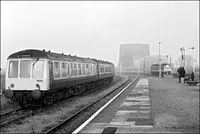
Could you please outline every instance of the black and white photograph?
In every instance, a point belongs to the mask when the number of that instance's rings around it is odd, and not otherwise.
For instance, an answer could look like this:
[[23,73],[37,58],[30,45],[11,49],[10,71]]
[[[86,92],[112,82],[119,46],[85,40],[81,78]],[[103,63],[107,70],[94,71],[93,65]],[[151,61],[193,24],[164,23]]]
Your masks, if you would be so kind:
[[48,134],[52,133],[93,134],[158,133],[199,133],[199,98],[200,96],[199,77],[199,1],[134,1],[129,0],[123,1],[67,1],[62,0],[56,1],[52,0],[48,1],[25,1],[4,0],[0,1],[1,11],[1,52],[0,73],[1,77],[0,96],[0,133],[39,133]]

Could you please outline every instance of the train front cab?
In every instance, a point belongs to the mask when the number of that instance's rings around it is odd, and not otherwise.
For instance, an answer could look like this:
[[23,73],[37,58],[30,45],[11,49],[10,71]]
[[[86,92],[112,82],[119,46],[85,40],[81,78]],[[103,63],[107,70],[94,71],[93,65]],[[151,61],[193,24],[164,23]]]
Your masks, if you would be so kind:
[[42,91],[50,90],[49,89],[49,64],[48,59],[32,58],[22,58],[18,59],[8,59],[7,63],[6,78],[6,88],[5,95],[7,98],[11,98],[15,100],[21,101],[25,101],[34,99],[38,99],[43,95]]

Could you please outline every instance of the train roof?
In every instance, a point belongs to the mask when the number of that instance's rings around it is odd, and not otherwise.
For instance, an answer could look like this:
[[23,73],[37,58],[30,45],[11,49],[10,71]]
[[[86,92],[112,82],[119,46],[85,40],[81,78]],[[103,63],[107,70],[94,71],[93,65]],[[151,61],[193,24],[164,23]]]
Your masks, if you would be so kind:
[[81,62],[92,63],[97,63],[95,62],[99,61],[99,63],[106,64],[112,64],[113,66],[113,63],[105,61],[95,59],[79,57],[70,55],[66,55],[62,53],[61,54],[48,51],[42,50],[44,51],[33,49],[26,49],[28,50],[24,50],[11,54],[8,58],[8,59],[12,59],[25,58],[45,58],[55,60],[60,60]]

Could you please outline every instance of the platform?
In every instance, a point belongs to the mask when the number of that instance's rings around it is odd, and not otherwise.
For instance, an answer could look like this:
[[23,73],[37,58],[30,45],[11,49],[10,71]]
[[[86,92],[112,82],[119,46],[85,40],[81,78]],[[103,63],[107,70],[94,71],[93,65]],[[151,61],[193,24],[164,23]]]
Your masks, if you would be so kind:
[[[106,109],[95,119],[88,124],[80,131],[77,133],[128,133],[141,132],[145,132],[153,128],[153,122],[151,116],[151,108],[149,92],[149,88],[148,79],[144,78],[140,78],[140,79],[134,88],[130,89],[128,89],[127,88],[127,92],[126,96],[117,99],[123,99],[121,102],[116,100],[113,104],[108,105]],[[118,105],[115,103],[119,103],[117,109],[116,106]],[[101,119],[105,117],[107,118],[105,119]],[[128,92],[128,90],[130,90],[130,92]],[[114,110],[116,108],[115,112]]]

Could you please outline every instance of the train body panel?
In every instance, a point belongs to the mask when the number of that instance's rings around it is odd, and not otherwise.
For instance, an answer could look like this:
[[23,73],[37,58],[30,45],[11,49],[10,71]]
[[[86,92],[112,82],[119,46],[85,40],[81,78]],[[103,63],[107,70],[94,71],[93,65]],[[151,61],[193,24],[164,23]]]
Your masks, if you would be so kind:
[[70,87],[77,85],[82,84],[89,82],[92,82],[98,80],[98,76],[88,76],[84,77],[80,77],[74,78],[64,79],[54,80],[52,81],[52,85],[51,89],[58,89]]

